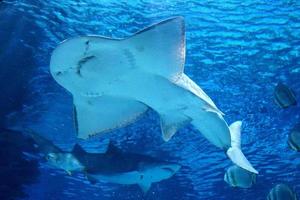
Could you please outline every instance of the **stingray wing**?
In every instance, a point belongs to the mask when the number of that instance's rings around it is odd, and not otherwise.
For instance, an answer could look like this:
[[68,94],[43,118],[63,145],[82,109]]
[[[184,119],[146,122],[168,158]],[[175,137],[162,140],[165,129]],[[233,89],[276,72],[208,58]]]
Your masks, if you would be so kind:
[[76,129],[79,137],[85,139],[95,134],[103,132],[108,131],[125,126],[134,121],[149,108],[141,103],[137,101],[121,98],[109,96],[94,97],[94,98],[83,97],[79,97],[74,97],[74,117]]
[[[131,91],[137,91],[134,93],[145,92],[138,89],[143,89],[139,84],[144,82],[139,79],[145,78],[140,75],[159,76],[172,80],[183,73],[185,57],[185,42],[184,21],[182,17],[175,17],[153,25],[127,38],[121,39],[112,39],[99,36],[87,36],[71,38],[61,43],[53,52],[50,63],[50,71],[54,79],[62,86],[70,92],[73,96],[75,108],[75,120],[79,138],[86,138],[92,135],[124,126],[133,121],[148,109],[145,105],[134,100],[138,99]],[[172,135],[177,126],[173,125],[164,130],[170,130],[167,135]],[[111,95],[122,96],[130,99],[115,97]]]
[[148,72],[154,74],[162,76],[170,80],[179,75],[183,73],[184,69],[185,57],[185,32],[184,21],[183,17],[175,17],[163,21],[148,27],[138,32],[124,41],[128,48],[135,57],[135,60],[139,67]]

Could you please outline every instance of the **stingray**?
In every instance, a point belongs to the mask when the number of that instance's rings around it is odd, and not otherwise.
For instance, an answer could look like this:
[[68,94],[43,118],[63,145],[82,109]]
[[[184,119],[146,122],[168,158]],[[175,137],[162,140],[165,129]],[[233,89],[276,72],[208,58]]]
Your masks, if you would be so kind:
[[168,141],[182,127],[190,123],[203,134],[203,136],[216,146],[224,150],[230,159],[237,165],[253,173],[257,173],[240,149],[240,136],[241,122],[237,121],[229,127],[223,118],[223,114],[216,106],[209,96],[193,81],[184,73],[185,53],[186,49],[184,21],[183,17],[175,17],[163,21],[141,30],[129,37],[121,39],[116,39],[99,36],[81,36],[65,40],[56,47],[52,54],[50,64],[50,70],[53,77],[57,82],[72,94],[74,106],[74,116],[78,137],[84,139],[96,134],[104,133],[129,124],[133,122],[150,108],[158,113],[160,117],[163,140]]

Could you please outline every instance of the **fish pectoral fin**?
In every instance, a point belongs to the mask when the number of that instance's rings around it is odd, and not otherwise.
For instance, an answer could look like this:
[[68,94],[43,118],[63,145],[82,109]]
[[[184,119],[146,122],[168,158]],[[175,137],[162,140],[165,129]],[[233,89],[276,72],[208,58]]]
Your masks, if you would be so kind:
[[86,139],[90,136],[117,128],[127,125],[135,120],[146,111],[148,107],[138,101],[121,98],[114,97],[110,96],[88,97],[80,96],[74,96],[74,117],[76,130],[79,138]]
[[162,136],[165,142],[169,141],[176,132],[181,128],[191,122],[191,120],[189,117],[182,115],[175,115],[169,114],[171,115],[164,115],[164,114],[160,116],[161,120],[161,122]]
[[72,176],[72,172],[68,170],[66,170],[66,173],[70,176]]
[[142,189],[144,193],[147,193],[148,192],[150,188],[152,183],[150,182],[142,181],[144,182],[141,182],[138,184],[141,189]]
[[89,182],[94,185],[95,184],[98,182],[97,179],[96,179],[90,175],[88,174],[86,174],[86,177]]

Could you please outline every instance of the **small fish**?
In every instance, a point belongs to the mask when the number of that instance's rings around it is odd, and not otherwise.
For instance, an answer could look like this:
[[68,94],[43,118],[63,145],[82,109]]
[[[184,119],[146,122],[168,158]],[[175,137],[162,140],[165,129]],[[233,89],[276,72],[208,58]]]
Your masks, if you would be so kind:
[[277,105],[278,105],[282,108],[287,108],[293,105],[296,105],[297,103],[296,98],[294,93],[287,85],[280,83],[279,82],[275,88],[274,95],[274,99]]
[[278,184],[273,188],[272,188],[267,197],[267,200],[297,200],[297,196],[295,192],[288,186],[284,184]]
[[292,130],[289,135],[288,140],[288,144],[290,148],[296,151],[300,152],[300,123],[296,125]]
[[227,170],[224,176],[224,181],[228,183],[229,185],[233,187],[248,188],[252,187],[252,185],[256,183],[256,174],[250,172],[239,167],[235,165],[227,169]]

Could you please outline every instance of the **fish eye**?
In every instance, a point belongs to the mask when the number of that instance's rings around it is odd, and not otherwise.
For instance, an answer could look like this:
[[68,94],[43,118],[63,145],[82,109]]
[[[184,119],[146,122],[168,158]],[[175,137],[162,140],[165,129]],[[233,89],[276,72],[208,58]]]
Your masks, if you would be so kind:
[[53,159],[57,160],[57,156],[51,153],[49,154],[47,154],[46,159],[49,160],[53,160]]

